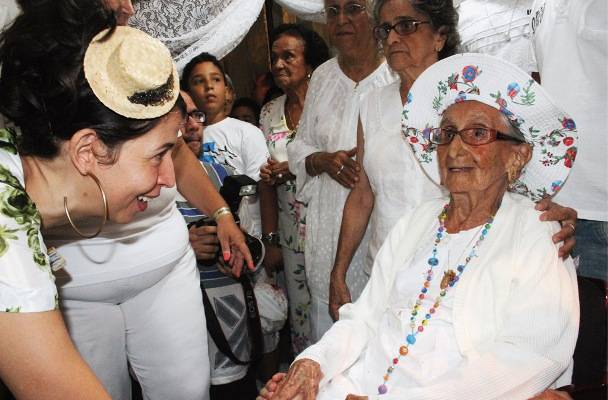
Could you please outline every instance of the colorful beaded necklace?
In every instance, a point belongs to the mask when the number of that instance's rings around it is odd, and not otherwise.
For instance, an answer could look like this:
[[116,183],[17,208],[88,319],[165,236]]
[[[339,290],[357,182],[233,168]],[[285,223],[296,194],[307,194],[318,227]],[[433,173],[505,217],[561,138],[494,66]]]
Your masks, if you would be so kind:
[[418,334],[423,332],[433,314],[435,314],[448,290],[456,284],[472,258],[477,255],[477,250],[487,235],[492,225],[494,218],[493,216],[489,217],[485,224],[482,226],[480,236],[465,259],[465,263],[457,266],[458,274],[451,269],[445,272],[440,284],[440,292],[433,305],[428,311],[418,327],[416,329],[416,321],[419,310],[432,281],[434,273],[433,268],[439,264],[437,257],[437,248],[442,239],[447,233],[445,227],[445,221],[447,217],[447,212],[449,204],[446,204],[439,218],[440,225],[436,234],[431,257],[426,261],[430,267],[427,272],[427,275],[411,313],[410,320],[411,333],[406,336],[406,343],[400,346],[397,357],[393,358],[392,363],[388,368],[383,378],[383,382],[378,388],[378,393],[382,395],[388,392],[387,382],[402,357],[405,357],[409,352],[409,347],[414,345]]

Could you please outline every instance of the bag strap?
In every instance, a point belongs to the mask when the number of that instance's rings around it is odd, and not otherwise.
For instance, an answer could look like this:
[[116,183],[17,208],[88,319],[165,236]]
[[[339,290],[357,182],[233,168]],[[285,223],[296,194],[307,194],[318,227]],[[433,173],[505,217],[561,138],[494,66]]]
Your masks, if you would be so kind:
[[242,287],[246,305],[247,323],[251,347],[250,361],[243,361],[236,357],[231,348],[224,334],[205,289],[201,282],[201,288],[203,299],[206,319],[207,329],[217,348],[234,363],[238,365],[247,365],[261,359],[263,352],[263,338],[257,303],[251,282],[248,276],[244,274],[238,279]]

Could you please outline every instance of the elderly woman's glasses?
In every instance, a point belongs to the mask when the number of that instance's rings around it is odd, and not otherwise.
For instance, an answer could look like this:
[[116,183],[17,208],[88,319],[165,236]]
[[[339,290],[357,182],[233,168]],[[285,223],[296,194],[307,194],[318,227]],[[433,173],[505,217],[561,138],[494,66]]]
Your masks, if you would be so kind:
[[188,113],[187,114],[188,118],[190,118],[195,122],[201,124],[205,123],[206,117],[206,116],[204,112],[197,110],[195,110]]
[[440,145],[449,144],[456,135],[460,135],[462,141],[467,144],[473,146],[478,146],[487,144],[499,140],[504,140],[515,141],[521,143],[525,142],[524,140],[500,132],[495,129],[483,127],[473,127],[471,128],[466,128],[458,131],[458,130],[451,128],[435,128],[430,131],[429,139],[432,143]]
[[374,35],[377,40],[386,40],[389,35],[391,30],[395,30],[398,35],[403,36],[414,33],[419,25],[424,24],[430,23],[430,21],[421,21],[410,19],[404,19],[392,25],[388,23],[384,23],[375,27],[373,31]]
[[349,3],[342,8],[335,6],[330,6],[325,8],[325,15],[328,20],[332,20],[337,19],[341,11],[347,18],[352,19],[356,17],[364,11],[366,10],[366,7],[360,4],[356,3]]

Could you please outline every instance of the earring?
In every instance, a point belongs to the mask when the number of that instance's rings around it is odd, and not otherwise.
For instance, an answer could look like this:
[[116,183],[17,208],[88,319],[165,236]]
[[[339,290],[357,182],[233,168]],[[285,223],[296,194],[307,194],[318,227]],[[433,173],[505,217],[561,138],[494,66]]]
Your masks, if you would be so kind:
[[307,80],[310,80],[312,76],[312,74],[313,73],[309,72],[308,73],[306,76]]
[[509,185],[513,183],[516,179],[518,171],[517,167],[513,166],[510,166],[507,170],[506,172],[507,176],[507,182]]
[[508,167],[506,173],[507,171],[507,179],[509,184],[513,183],[519,176],[521,172],[522,158],[521,156],[518,152],[515,157],[515,162]]
[[106,195],[97,177],[91,173],[86,174],[91,177],[97,185],[101,193],[102,197],[104,212],[103,218],[101,223],[97,231],[90,235],[85,234],[76,227],[69,213],[68,208],[67,197],[64,196],[64,207],[65,213],[71,226],[76,233],[83,238],[88,239],[96,237],[100,233],[104,226],[108,218],[109,214],[107,199]]

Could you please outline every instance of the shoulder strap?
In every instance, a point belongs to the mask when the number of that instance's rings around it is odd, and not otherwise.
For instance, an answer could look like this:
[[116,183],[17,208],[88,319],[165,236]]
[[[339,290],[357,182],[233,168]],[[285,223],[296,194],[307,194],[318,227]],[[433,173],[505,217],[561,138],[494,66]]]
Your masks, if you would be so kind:
[[261,359],[263,352],[263,339],[256,299],[249,277],[244,274],[238,279],[242,286],[246,304],[247,322],[249,337],[251,341],[251,349],[250,360],[244,361],[237,358],[233,352],[225,336],[203,285],[201,283],[201,288],[203,299],[206,319],[207,329],[211,337],[220,351],[230,359],[234,363],[238,365],[247,365]]

